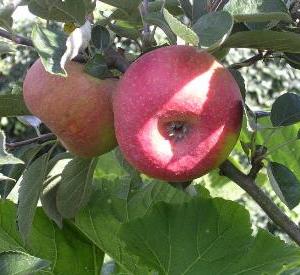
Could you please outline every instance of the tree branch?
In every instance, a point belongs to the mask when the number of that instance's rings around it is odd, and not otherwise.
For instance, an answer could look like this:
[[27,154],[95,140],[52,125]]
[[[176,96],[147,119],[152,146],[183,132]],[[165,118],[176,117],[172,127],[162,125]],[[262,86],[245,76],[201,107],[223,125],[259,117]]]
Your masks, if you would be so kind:
[[300,246],[300,228],[286,215],[279,209],[276,205],[256,184],[254,180],[250,177],[244,174],[231,163],[230,161],[226,160],[220,167],[221,173],[228,178],[233,181],[248,193],[257,203],[264,211],[269,217],[272,221],[285,231],[285,233],[289,235],[291,239],[295,241]]
[[254,111],[256,117],[258,118],[269,117],[271,114],[271,112],[265,111]]
[[[113,67],[124,73],[129,66],[130,64],[121,53],[117,52],[117,51],[110,47],[104,51],[105,58],[106,62],[109,67]],[[34,47],[33,43],[30,39],[17,35],[12,34],[4,30],[0,29],[0,37],[3,37],[12,41],[17,44],[33,47]],[[76,57],[73,60],[77,62],[82,63],[86,62],[86,60],[80,55]]]
[[231,69],[240,69],[244,67],[248,67],[255,64],[257,62],[264,59],[265,58],[272,53],[270,52],[272,51],[268,51],[264,53],[262,52],[260,52],[252,57],[243,61],[242,62],[233,64],[228,67]]
[[6,143],[6,148],[10,150],[16,149],[16,148],[31,144],[37,142],[45,142],[47,141],[56,139],[56,137],[53,133],[50,133],[42,135],[38,137],[37,137],[22,141],[11,143]]
[[17,44],[23,45],[25,46],[34,47],[34,46],[31,40],[25,37],[18,35],[13,34],[6,31],[2,29],[0,29],[0,36],[7,39],[12,41]]

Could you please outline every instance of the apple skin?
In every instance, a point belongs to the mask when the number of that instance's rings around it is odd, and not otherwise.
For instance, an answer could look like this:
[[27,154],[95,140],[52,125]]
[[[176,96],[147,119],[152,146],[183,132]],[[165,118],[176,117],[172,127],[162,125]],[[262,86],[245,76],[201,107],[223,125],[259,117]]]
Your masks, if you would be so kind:
[[113,79],[100,80],[89,75],[83,71],[84,65],[74,62],[70,62],[66,68],[68,75],[66,78],[51,74],[45,71],[40,59],[38,59],[27,72],[23,85],[23,95],[25,103],[31,113],[41,119],[53,133],[55,133],[61,142],[70,152],[81,157],[90,158],[100,155],[109,151],[117,145],[114,130],[112,103],[112,94],[116,89],[118,81]]
[[229,155],[238,139],[242,122],[242,97],[237,83],[229,71],[216,61],[214,57],[193,47],[175,45],[154,50],[142,56],[131,65],[120,80],[116,94],[113,100],[115,119],[115,130],[119,146],[127,161],[141,172],[151,177],[172,182],[187,181],[197,178],[218,167]]

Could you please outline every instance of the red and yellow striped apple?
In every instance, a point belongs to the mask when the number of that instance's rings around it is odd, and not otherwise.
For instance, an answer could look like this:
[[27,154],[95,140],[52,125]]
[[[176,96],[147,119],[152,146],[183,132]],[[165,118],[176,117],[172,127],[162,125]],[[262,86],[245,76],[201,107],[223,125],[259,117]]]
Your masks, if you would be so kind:
[[128,162],[145,174],[152,177],[173,182],[190,180],[201,176],[220,165],[227,158],[237,141],[240,132],[242,120],[242,97],[237,83],[229,71],[216,61],[214,57],[205,52],[190,46],[170,46],[154,50],[142,56],[130,66],[120,81],[113,101],[116,135],[120,148]]
[[25,78],[23,86],[23,94],[25,102],[28,108],[32,113],[43,121],[58,137],[64,146],[71,152],[82,157],[93,157],[107,152],[114,148],[117,144],[114,131],[112,103],[112,94],[116,88],[117,84],[117,80],[111,79],[100,80],[89,75],[83,71],[84,65],[74,62],[70,62],[67,67],[68,76],[66,78],[51,74],[45,71],[40,59],[39,58],[28,71]]

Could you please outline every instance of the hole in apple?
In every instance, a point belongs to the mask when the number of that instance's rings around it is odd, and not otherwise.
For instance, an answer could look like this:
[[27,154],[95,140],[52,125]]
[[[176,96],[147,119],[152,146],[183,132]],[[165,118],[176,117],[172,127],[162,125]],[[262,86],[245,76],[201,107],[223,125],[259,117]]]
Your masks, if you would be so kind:
[[187,134],[188,132],[188,126],[186,122],[184,121],[171,121],[166,124],[166,128],[167,132],[169,138],[173,138],[176,141],[183,139]]

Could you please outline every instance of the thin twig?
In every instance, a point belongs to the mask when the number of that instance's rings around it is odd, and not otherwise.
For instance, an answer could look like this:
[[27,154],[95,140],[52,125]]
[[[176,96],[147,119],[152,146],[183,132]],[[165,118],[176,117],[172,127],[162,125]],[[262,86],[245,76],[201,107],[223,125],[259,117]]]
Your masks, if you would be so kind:
[[233,181],[248,193],[257,203],[264,211],[269,217],[272,221],[285,231],[285,233],[289,235],[291,239],[295,241],[300,246],[300,229],[288,216],[284,214],[268,196],[258,187],[253,179],[243,173],[233,165],[230,161],[226,160],[220,167],[221,173]]
[[254,111],[256,117],[258,118],[269,117],[271,114],[271,112],[265,111]]
[[271,51],[268,51],[264,53],[263,52],[259,52],[259,53],[255,55],[250,58],[243,61],[242,62],[233,64],[228,67],[231,69],[240,69],[244,67],[248,67],[252,65],[253,65],[259,61],[264,59],[271,54]]
[[[144,18],[148,15],[149,11],[149,0],[143,0],[140,5],[139,8],[141,16],[143,22],[143,26],[142,47],[145,49],[151,47],[152,42],[151,37],[151,33],[149,24],[146,22],[145,22]],[[163,5],[164,7],[164,4]]]
[[[128,68],[130,64],[122,55],[112,48],[108,48],[104,53],[107,64],[109,67],[113,67],[117,69],[122,72],[125,72],[127,68]],[[12,41],[17,44],[24,45],[32,47],[34,47],[33,43],[30,39],[17,35],[12,34],[4,30],[0,29],[0,37],[3,37]],[[84,57],[79,55],[79,56],[75,57],[73,60],[80,63],[85,63],[86,61]]]
[[6,148],[10,150],[11,150],[27,145],[38,142],[39,143],[45,142],[47,141],[56,139],[56,135],[55,135],[52,133],[46,133],[48,134],[44,134],[38,137],[32,138],[30,139],[17,142],[10,143],[6,143]]
[[[149,0],[143,0],[143,10],[144,16],[147,16],[149,11]],[[144,22],[144,34],[147,36],[149,36],[150,32],[150,28],[149,24],[148,24]]]
[[10,40],[17,44],[32,47],[34,47],[33,42],[29,39],[25,37],[18,35],[13,34],[5,30],[1,29],[0,30],[0,36],[2,37]]

